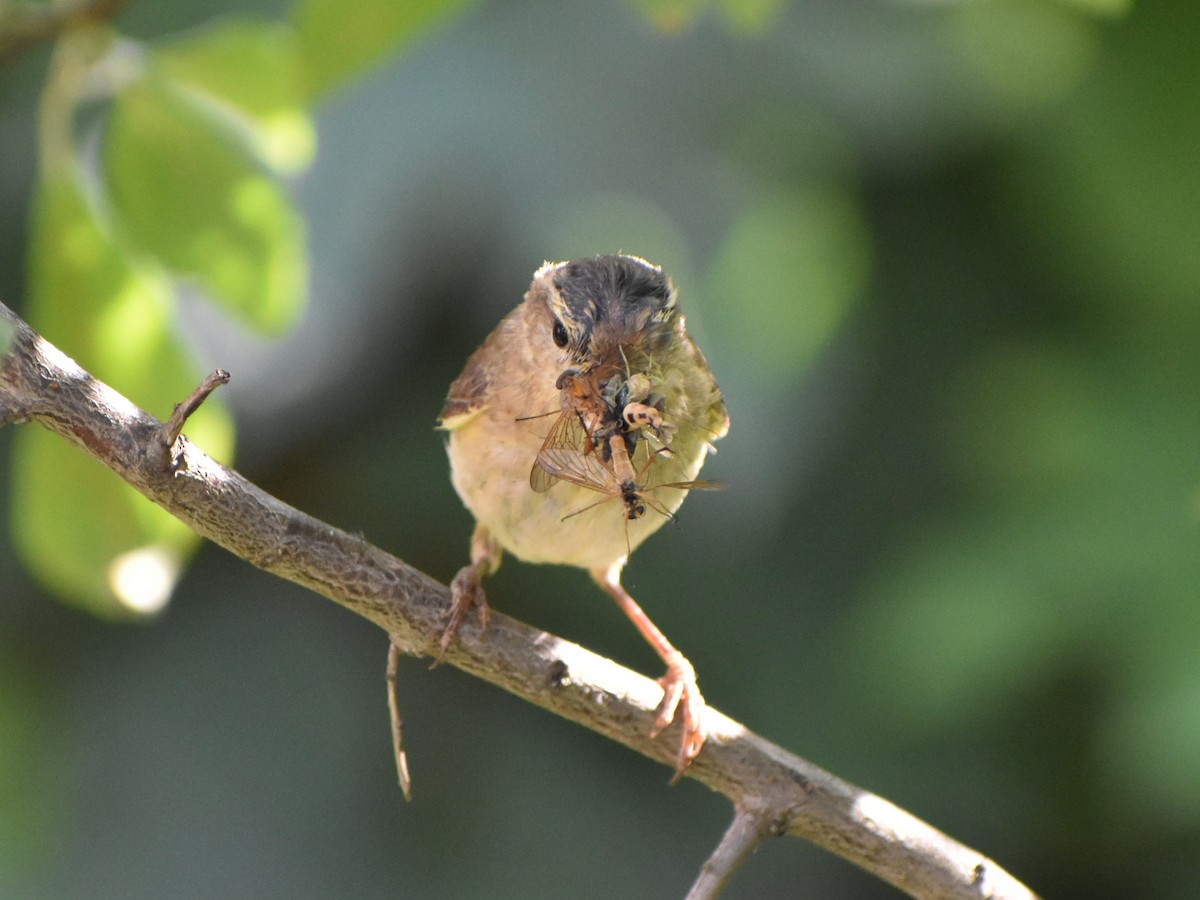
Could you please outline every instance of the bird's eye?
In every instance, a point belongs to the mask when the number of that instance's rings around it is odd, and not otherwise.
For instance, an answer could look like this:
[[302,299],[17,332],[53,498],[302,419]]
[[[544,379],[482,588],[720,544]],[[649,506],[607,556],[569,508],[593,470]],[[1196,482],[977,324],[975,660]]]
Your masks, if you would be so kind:
[[566,347],[569,341],[569,336],[567,331],[561,320],[556,318],[554,321],[552,336],[554,342],[558,347],[562,348]]

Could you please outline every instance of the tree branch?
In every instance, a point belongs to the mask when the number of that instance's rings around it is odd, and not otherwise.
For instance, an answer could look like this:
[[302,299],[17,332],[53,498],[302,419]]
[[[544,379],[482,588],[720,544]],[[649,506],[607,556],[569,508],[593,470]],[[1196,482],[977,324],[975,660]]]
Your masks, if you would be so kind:
[[738,869],[765,838],[775,833],[777,825],[761,814],[748,810],[738,809],[732,822],[718,846],[703,866],[699,875],[688,894],[685,900],[709,900],[718,896]]
[[[102,462],[130,485],[207,538],[254,565],[317,592],[384,628],[399,653],[433,657],[449,605],[448,588],[362,539],[317,520],[281,502],[204,454],[181,434],[165,460],[162,439],[172,430],[81,369],[0,303],[0,337],[10,323],[16,332],[0,367],[0,424],[34,421],[59,434]],[[730,798],[739,814],[696,884],[714,895],[765,834],[791,834],[816,843],[917,898],[1034,898],[1031,892],[996,864],[879,797],[843,781],[753,733],[711,707],[704,712],[708,739],[701,754],[685,773]],[[494,611],[485,636],[474,622],[467,622],[444,661],[535,704],[590,728],[671,768],[678,739],[675,725],[658,741],[649,737],[661,691],[655,682],[568,642]]]
[[217,369],[205,378],[202,382],[183,402],[176,404],[170,417],[164,425],[161,440],[164,450],[169,452],[182,431],[184,425],[188,419],[217,387],[228,383],[230,376],[225,370]]

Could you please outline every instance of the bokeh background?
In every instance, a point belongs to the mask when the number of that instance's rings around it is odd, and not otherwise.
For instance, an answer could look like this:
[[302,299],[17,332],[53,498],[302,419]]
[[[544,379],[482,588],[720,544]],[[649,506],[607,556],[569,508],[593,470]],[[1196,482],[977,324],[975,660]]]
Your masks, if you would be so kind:
[[[290,186],[307,217],[313,288],[301,326],[278,340],[247,334],[192,296],[178,323],[200,371],[229,368],[241,472],[290,503],[387,548],[444,581],[465,561],[471,521],[451,489],[435,420],[447,384],[543,261],[624,249],[665,265],[680,286],[689,323],[726,393],[733,428],[704,472],[730,487],[697,497],[632,560],[626,584],[696,666],[709,701],[756,731],[904,807],[996,859],[1048,898],[1193,898],[1200,875],[1200,10],[1194,0],[651,2],[533,0],[469,5],[319,106],[316,163]],[[59,602],[31,579],[0,530],[0,897],[681,897],[729,819],[727,803],[693,782],[667,788],[667,770],[449,669],[408,662],[401,673],[416,800],[405,806],[394,784],[384,692],[385,636],[334,605],[204,546],[162,614],[137,624],[111,622]],[[495,606],[656,676],[659,664],[617,610],[578,572],[508,562],[488,590]],[[38,95],[50,52],[43,47],[0,69],[0,297],[22,309]],[[817,849],[787,838],[762,847],[733,881],[728,897],[886,898],[898,893]],[[115,22],[125,35],[152,42],[249,7],[235,2],[134,3]],[[0,469],[12,453],[12,428],[0,432]]]

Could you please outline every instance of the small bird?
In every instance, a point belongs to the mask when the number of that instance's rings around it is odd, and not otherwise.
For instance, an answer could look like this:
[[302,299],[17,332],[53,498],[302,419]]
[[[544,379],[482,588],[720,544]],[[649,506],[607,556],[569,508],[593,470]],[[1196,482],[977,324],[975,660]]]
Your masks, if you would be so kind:
[[485,626],[487,606],[480,580],[498,568],[504,550],[525,561],[582,567],[612,596],[668,666],[659,682],[664,692],[651,735],[656,736],[682,712],[682,742],[677,756],[676,779],[699,753],[706,737],[700,720],[704,704],[693,666],[663,635],[621,585],[620,575],[630,553],[675,514],[689,489],[714,485],[695,480],[713,441],[727,433],[729,421],[722,395],[701,352],[688,336],[672,282],[659,267],[631,255],[608,255],[542,265],[522,301],[473,354],[450,388],[439,420],[447,432],[453,485],[477,522],[470,543],[470,562],[452,579],[452,610],[440,644],[444,655],[469,611],[476,608]]

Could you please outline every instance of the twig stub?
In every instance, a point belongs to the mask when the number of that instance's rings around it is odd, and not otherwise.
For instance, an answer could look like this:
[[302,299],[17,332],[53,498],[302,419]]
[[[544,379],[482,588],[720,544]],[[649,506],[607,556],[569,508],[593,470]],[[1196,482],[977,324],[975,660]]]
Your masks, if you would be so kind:
[[185,422],[200,406],[216,388],[229,382],[231,376],[229,372],[223,369],[216,369],[201,382],[184,401],[174,406],[171,416],[163,426],[161,440],[164,450],[170,454],[171,449],[182,432]]
[[393,749],[397,770],[398,781],[406,801],[412,802],[412,784],[409,772],[404,744],[404,726],[399,707],[398,688],[398,671],[401,648],[391,640],[387,658],[386,676],[388,691],[388,702],[392,734]]
[[718,896],[738,869],[766,837],[781,834],[780,825],[761,813],[739,809],[720,842],[703,866],[699,875],[689,891],[686,900],[712,900]]

